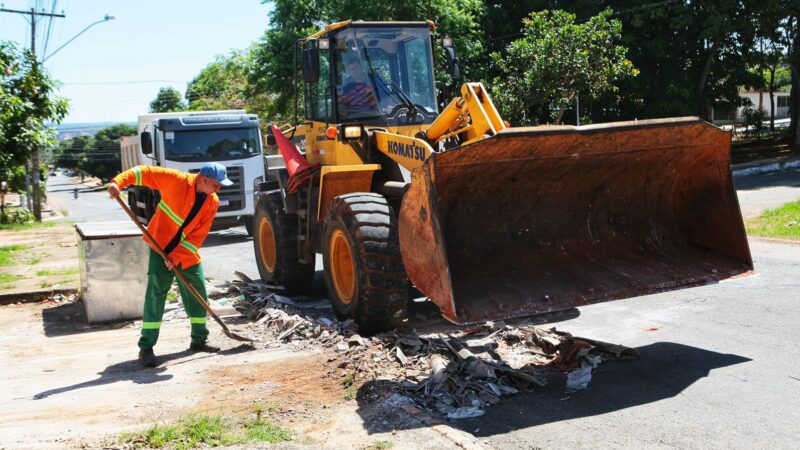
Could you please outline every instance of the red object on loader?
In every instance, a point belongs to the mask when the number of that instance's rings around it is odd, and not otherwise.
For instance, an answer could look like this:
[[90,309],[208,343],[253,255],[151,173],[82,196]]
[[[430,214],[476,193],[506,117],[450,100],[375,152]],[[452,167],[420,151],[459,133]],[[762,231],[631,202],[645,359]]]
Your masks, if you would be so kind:
[[289,193],[294,193],[298,188],[306,183],[316,175],[318,174],[319,164],[313,165],[309,165],[305,158],[296,147],[276,126],[272,125],[272,131],[289,175],[288,186]]

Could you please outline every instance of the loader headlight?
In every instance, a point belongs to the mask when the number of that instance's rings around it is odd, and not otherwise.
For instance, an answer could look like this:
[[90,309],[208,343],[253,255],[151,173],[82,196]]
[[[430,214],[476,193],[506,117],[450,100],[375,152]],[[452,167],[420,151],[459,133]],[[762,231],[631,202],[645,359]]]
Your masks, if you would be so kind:
[[345,140],[353,140],[360,139],[363,133],[363,129],[361,125],[345,125],[343,135]]

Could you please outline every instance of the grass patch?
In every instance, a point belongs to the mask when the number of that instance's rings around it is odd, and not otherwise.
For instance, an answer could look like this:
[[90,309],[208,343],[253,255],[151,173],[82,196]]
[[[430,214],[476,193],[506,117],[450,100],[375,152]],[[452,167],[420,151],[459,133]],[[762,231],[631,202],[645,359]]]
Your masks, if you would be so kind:
[[22,251],[29,249],[31,247],[28,245],[19,245],[18,244],[14,245],[4,246],[0,247],[0,266],[8,266],[13,265],[16,254]]
[[55,227],[63,225],[68,222],[46,221],[48,222],[33,222],[25,224],[0,224],[0,230],[20,231],[39,228],[46,228]]
[[178,293],[172,290],[171,290],[167,292],[166,301],[169,303],[177,302],[178,298]]
[[43,288],[47,288],[60,285],[67,284],[71,282],[78,281],[76,280],[68,279],[64,279],[62,280],[57,281],[53,282],[50,282],[44,281],[39,284],[39,287]]
[[10,274],[0,273],[0,284],[10,283],[16,281],[23,279],[25,278],[22,276]]
[[57,276],[72,275],[80,273],[78,268],[71,268],[73,269],[68,269],[55,271],[47,269],[39,270],[35,273],[37,277],[50,276]]
[[137,448],[158,448],[183,449],[257,443],[277,443],[292,440],[293,436],[290,430],[280,427],[257,413],[255,417],[242,420],[236,420],[230,417],[217,415],[195,414],[190,414],[175,424],[163,424],[155,425],[141,432],[123,434],[120,438],[121,443]]
[[386,450],[391,449],[395,446],[392,442],[388,441],[378,441],[364,448],[364,450]]
[[746,229],[748,234],[757,236],[800,240],[800,201],[785,204],[779,208],[767,210],[760,216],[747,222]]
[[343,378],[341,383],[345,390],[344,399],[348,401],[356,398],[357,392],[357,388],[354,383],[355,379],[355,373],[347,373]]

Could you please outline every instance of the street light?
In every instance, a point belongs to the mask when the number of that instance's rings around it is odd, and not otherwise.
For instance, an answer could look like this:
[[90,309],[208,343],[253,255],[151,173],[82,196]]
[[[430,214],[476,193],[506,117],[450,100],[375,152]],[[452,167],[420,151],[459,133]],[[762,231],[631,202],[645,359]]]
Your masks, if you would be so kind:
[[104,18],[89,25],[51,53],[43,58],[42,63],[51,57],[85,32],[89,29],[95,25],[116,19],[117,17],[106,14]]

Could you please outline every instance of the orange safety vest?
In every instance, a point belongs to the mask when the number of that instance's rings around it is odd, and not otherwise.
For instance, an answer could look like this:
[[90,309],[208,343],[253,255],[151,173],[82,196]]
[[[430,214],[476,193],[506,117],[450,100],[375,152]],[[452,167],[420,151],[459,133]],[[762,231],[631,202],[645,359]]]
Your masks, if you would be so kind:
[[[198,175],[185,173],[180,171],[152,166],[136,166],[117,175],[113,180],[120,189],[133,185],[144,186],[160,191],[161,199],[147,229],[161,248],[165,248],[173,238],[188,215],[195,201],[195,181]],[[208,196],[197,214],[183,231],[180,243],[169,255],[175,264],[185,269],[199,263],[201,259],[198,251],[208,234],[219,205],[219,198],[215,193]]]

